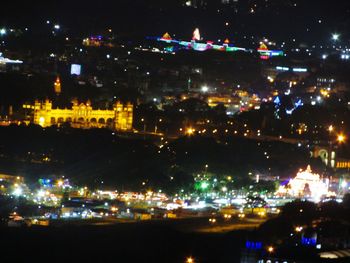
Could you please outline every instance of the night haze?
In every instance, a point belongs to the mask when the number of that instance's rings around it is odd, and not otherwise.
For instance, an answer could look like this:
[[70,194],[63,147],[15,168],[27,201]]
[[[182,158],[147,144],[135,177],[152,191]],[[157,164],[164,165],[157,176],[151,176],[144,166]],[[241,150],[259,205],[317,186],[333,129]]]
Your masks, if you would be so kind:
[[149,262],[190,263],[225,262],[256,263],[299,262],[349,262],[350,254],[350,1],[282,0],[167,0],[33,1],[13,1],[2,2],[0,22],[0,262]]

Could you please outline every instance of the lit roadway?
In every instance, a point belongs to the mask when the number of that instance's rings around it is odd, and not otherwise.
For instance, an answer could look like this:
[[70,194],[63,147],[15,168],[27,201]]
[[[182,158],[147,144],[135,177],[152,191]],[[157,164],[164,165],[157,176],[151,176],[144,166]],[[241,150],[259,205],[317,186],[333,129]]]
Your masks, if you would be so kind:
[[232,219],[226,220],[220,216],[214,218],[217,220],[213,223],[209,222],[210,217],[195,217],[189,218],[167,219],[160,219],[139,221],[127,219],[120,219],[110,218],[90,220],[80,220],[64,221],[53,223],[57,226],[78,225],[103,226],[110,226],[123,224],[134,225],[142,224],[151,225],[166,225],[177,230],[182,232],[193,233],[224,233],[237,230],[250,230],[258,227],[267,220],[270,218],[268,217],[260,218],[258,217],[241,219],[234,217]]
[[232,219],[231,221],[227,222],[221,222],[210,224],[206,226],[198,226],[198,228],[194,229],[195,232],[204,233],[224,233],[232,231],[241,230],[247,230],[254,229],[258,227],[267,220],[265,219],[259,218],[261,219],[242,219],[244,220]]
[[[279,136],[258,135],[251,132],[250,134],[246,135],[247,136],[235,134],[235,137],[238,137],[260,141],[267,141],[267,142],[271,141],[275,141],[282,142],[290,144],[307,144],[308,142],[307,140],[295,138],[291,138]],[[166,138],[168,140],[174,140],[180,137],[181,137],[181,135],[175,136],[170,136],[166,134],[162,133],[147,132],[141,131],[137,131],[139,132],[134,132],[133,135],[139,134],[137,135],[142,136],[149,138],[154,138],[154,139],[162,137]]]

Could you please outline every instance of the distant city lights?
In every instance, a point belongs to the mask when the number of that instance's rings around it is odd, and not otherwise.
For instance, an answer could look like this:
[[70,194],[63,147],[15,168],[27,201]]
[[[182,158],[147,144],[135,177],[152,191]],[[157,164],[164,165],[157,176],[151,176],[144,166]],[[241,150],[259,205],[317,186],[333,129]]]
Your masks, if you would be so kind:
[[340,34],[336,33],[332,34],[332,40],[334,41],[338,41],[340,38]]
[[210,89],[206,86],[203,86],[201,89],[201,90],[203,93],[207,93],[209,90]]

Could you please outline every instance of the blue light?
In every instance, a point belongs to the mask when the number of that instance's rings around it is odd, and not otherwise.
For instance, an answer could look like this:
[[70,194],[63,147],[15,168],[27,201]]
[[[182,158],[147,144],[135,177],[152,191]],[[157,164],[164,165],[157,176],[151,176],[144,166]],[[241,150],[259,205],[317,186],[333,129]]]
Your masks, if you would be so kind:
[[275,104],[279,105],[281,102],[279,96],[277,96],[274,101]]
[[292,114],[294,110],[295,109],[290,109],[292,110],[286,110],[286,114],[291,115],[292,115]]
[[297,108],[301,106],[303,106],[302,100],[300,98],[299,101],[295,103],[295,107]]
[[308,238],[302,237],[301,243],[303,244],[301,245],[310,246],[316,246],[316,238]]
[[256,242],[246,241],[246,248],[249,249],[254,250],[258,250],[262,249],[262,242]]

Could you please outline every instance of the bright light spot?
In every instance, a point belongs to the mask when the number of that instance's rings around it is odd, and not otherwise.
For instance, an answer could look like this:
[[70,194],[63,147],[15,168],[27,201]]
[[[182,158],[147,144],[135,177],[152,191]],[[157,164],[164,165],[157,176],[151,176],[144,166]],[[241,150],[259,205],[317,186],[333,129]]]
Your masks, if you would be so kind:
[[201,37],[200,32],[198,28],[196,28],[193,33],[193,37],[192,40],[199,41],[201,40]]
[[299,226],[295,228],[296,233],[297,232],[301,232],[303,229],[303,227]]
[[0,35],[5,35],[7,32],[5,28],[1,28],[3,29],[0,29]]
[[346,188],[348,184],[345,180],[341,183],[342,188]]
[[343,134],[339,134],[337,138],[337,140],[340,144],[341,143],[345,142],[346,138]]
[[56,24],[55,26],[54,24],[54,28],[57,30],[61,29],[60,28],[60,25]]
[[201,184],[201,188],[205,190],[206,189],[210,186],[209,185],[207,182],[202,182]]
[[267,78],[270,83],[273,83],[274,82],[274,78],[270,76],[267,77]]
[[195,131],[196,130],[192,128],[188,128],[186,132],[188,135],[193,135]]
[[339,40],[340,36],[339,34],[335,33],[332,35],[332,40],[337,41]]
[[43,127],[45,124],[45,118],[44,117],[40,117],[39,120],[39,125]]
[[45,192],[43,190],[39,190],[37,194],[38,197],[41,198],[45,196]]
[[205,93],[209,91],[209,88],[207,86],[203,86],[201,89],[202,92]]
[[13,195],[18,196],[22,195],[23,191],[22,188],[18,187],[17,186],[13,192]]
[[215,218],[211,218],[210,217],[209,222],[214,224],[215,222],[216,224],[216,219]]

